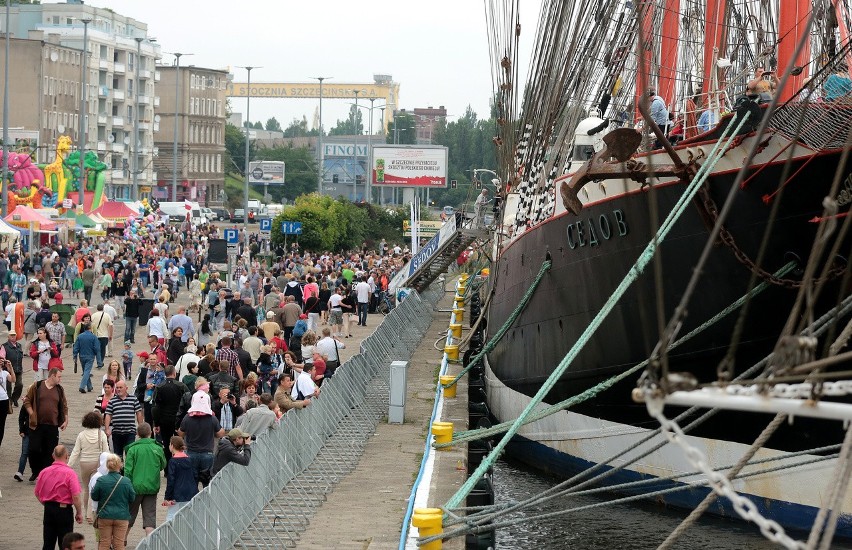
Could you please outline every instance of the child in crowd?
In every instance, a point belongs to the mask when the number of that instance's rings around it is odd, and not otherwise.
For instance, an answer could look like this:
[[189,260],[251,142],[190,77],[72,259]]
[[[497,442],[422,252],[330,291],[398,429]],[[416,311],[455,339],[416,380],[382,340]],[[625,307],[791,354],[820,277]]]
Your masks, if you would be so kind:
[[19,423],[19,432],[22,439],[21,452],[17,471],[13,476],[16,481],[23,482],[24,478],[24,472],[28,458],[29,444],[29,434],[30,430],[29,425],[29,415],[25,406],[20,408],[18,423]]
[[122,353],[122,359],[125,376],[125,379],[130,380],[131,378],[132,365],[134,358],[134,353],[131,349],[131,343],[129,340],[124,342],[124,350]]
[[79,293],[83,291],[84,286],[82,277],[80,273],[78,273],[72,282],[72,291],[75,299],[79,297]]
[[149,370],[146,377],[146,389],[144,397],[144,401],[147,403],[151,403],[152,401],[154,389],[157,385],[165,381],[164,363],[157,363],[153,370]]
[[166,479],[167,483],[164,497],[163,506],[169,506],[166,521],[171,521],[182,507],[186,505],[198,492],[198,486],[191,461],[186,453],[186,447],[183,438],[179,436],[171,436],[169,446],[172,456],[168,463],[166,471]]

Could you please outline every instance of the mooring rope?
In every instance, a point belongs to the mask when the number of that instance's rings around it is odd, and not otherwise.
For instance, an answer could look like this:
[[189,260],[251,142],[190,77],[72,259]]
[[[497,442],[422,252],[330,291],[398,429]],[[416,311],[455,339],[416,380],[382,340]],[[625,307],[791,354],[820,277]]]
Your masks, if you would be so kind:
[[[629,369],[595,385],[580,393],[555,404],[533,412],[523,425],[535,422],[593,398],[610,388],[622,380],[646,367],[650,360],[646,359]],[[769,287],[770,283],[763,280],[761,283],[704,323],[676,341],[670,344],[668,350],[671,351],[690,340],[702,332],[738,309],[747,300],[759,294]],[[513,423],[510,421],[497,424],[491,427],[464,431],[457,433],[451,442],[438,444],[433,444],[436,449],[455,445],[459,443],[493,437],[509,429]],[[774,274],[780,278],[795,268],[795,262],[789,262]]]
[[657,233],[645,248],[627,274],[554,371],[543,384],[513,425],[456,493],[447,501],[446,508],[453,508],[459,505],[501,453],[511,439],[515,436],[525,420],[551,390],[600,326],[631,285],[636,281],[653,258],[656,251],[702,186],[716,164],[722,157],[749,117],[747,112],[734,128],[734,124],[739,116],[736,114],[712,149],[707,159],[665,220]]
[[466,367],[451,381],[443,384],[444,389],[450,387],[456,384],[463,376],[469,372],[478,361],[493,349],[511,327],[520,315],[534,294],[536,289],[553,263],[549,260],[545,260],[542,264],[539,273],[511,314],[499,329],[479,353],[474,356]]

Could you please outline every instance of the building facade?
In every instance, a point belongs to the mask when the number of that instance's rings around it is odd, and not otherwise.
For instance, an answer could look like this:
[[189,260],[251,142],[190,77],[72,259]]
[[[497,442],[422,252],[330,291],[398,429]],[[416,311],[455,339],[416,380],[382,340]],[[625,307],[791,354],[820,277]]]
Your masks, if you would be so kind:
[[[86,151],[97,151],[99,159],[110,166],[106,178],[108,198],[128,199],[143,196],[157,178],[153,160],[156,153],[153,136],[156,125],[154,110],[159,101],[154,89],[159,76],[155,63],[161,56],[160,46],[147,38],[147,25],[109,10],[85,5],[77,0],[62,4],[18,4],[10,6],[10,30],[12,36],[43,42],[40,63],[30,66],[15,57],[16,68],[10,67],[10,86],[24,73],[27,79],[39,79],[40,115],[36,128],[40,133],[39,161],[55,161],[57,139],[61,134],[73,138],[75,150],[80,140],[80,92],[82,81],[82,53],[86,48],[88,56],[86,83]],[[10,89],[10,126],[26,126],[32,123],[16,124],[17,110],[28,111],[34,107]],[[89,21],[87,36],[84,43],[84,21]]]
[[444,106],[437,108],[429,107],[425,108],[415,108],[413,111],[416,129],[416,143],[420,145],[433,143],[433,136],[436,129],[441,122],[446,120],[447,116],[447,112]]
[[[158,176],[152,195],[160,200],[191,200],[206,205],[217,204],[224,201],[226,94],[229,71],[191,66],[169,66],[161,65],[158,69],[162,76],[158,86],[158,92],[161,98],[156,114],[160,122],[154,136],[154,144],[159,152],[155,165]],[[177,120],[177,173],[174,172],[174,133]],[[172,185],[175,178],[177,183],[177,196],[172,196]],[[178,77],[180,81],[179,91],[175,90]]]

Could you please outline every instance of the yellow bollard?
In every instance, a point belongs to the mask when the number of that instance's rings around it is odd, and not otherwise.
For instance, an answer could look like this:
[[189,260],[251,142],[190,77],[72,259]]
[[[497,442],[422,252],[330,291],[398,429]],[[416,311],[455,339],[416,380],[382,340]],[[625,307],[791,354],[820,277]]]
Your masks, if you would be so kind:
[[466,285],[462,284],[456,288],[457,295],[464,296],[466,292]]
[[466,282],[470,276],[469,273],[465,272],[464,272],[460,275],[460,279],[462,282]]
[[445,346],[444,350],[449,360],[458,360],[459,356],[459,348],[457,344],[450,344]]
[[455,308],[458,309],[464,309],[464,298],[465,297],[456,295],[454,299],[455,301]]
[[439,377],[440,382],[443,387],[444,395],[445,398],[456,398],[457,384],[454,383],[450,386],[444,386],[453,382],[456,376],[450,375],[443,375]]
[[460,339],[462,336],[462,323],[453,323],[449,325],[449,329],[454,339]]
[[[414,510],[411,521],[413,526],[418,528],[419,537],[426,537],[438,535],[443,532],[442,525],[442,513],[441,509],[435,508],[419,508]],[[442,547],[442,540],[437,540],[420,546],[420,550],[440,550]]]
[[462,308],[455,308],[454,307],[453,312],[455,316],[455,321],[458,322],[462,322],[464,317],[464,309]]
[[[453,422],[434,422],[432,425],[432,433],[435,438],[435,443],[440,444],[450,443],[452,441],[453,429]],[[444,447],[441,449],[448,449],[451,447]]]

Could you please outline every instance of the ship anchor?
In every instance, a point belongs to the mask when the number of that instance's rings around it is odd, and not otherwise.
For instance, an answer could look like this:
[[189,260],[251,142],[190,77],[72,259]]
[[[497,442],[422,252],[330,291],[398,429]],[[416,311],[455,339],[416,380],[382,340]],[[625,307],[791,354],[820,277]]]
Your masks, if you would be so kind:
[[[618,128],[603,136],[604,148],[592,156],[574,175],[570,180],[563,181],[560,187],[560,193],[566,209],[577,216],[584,207],[578,197],[579,191],[589,182],[602,180],[627,178],[645,185],[649,172],[646,164],[631,157],[637,150],[642,141],[642,135],[639,131],[629,128]],[[653,175],[657,177],[677,177],[684,181],[689,181],[695,172],[692,162],[684,164],[675,152],[672,164],[653,165]]]

